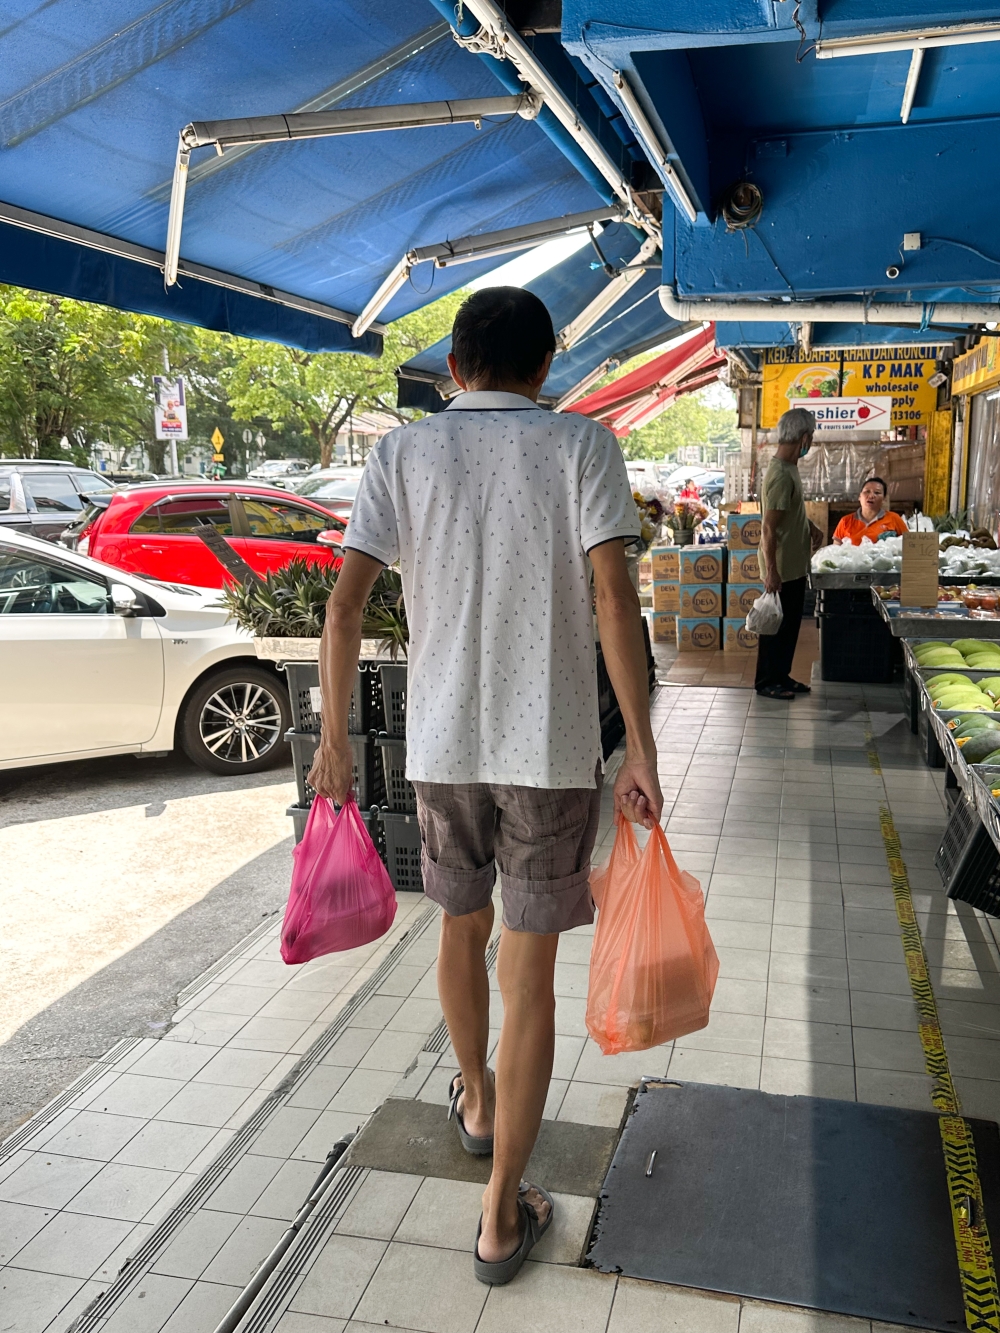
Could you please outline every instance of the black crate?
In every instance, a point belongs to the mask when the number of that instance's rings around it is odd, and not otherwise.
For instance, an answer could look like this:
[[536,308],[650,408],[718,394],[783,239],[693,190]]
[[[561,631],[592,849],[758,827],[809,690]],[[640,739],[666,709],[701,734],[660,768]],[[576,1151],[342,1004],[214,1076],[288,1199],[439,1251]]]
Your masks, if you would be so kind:
[[642,623],[646,658],[649,689],[651,694],[656,685],[656,664],[653,656],[650,638],[648,621],[645,616],[642,616]]
[[918,731],[920,707],[920,695],[918,681],[913,671],[907,667],[904,671],[903,684],[904,710],[907,716],[911,733],[917,735]]
[[1000,916],[1000,854],[974,808],[967,800],[963,799],[954,806],[941,844],[936,855],[935,862],[949,897],[966,903],[991,915]]
[[931,726],[929,711],[921,706],[918,713],[918,734],[920,750],[927,767],[939,769],[945,767],[946,762],[943,752]]
[[820,619],[820,649],[822,680],[827,681],[862,683],[890,683],[893,676],[895,657],[893,639],[890,629],[880,618],[868,618],[860,616],[823,614]]
[[599,717],[603,720],[617,709],[617,703],[607,670],[601,644],[597,644],[597,674]]
[[[318,733],[321,728],[320,714],[313,706],[312,689],[319,689],[319,668],[316,662],[285,662],[285,666],[292,714],[293,730],[299,733]],[[349,708],[348,730],[355,734],[364,734],[373,729],[378,729],[381,723],[382,695],[381,680],[375,663],[361,663],[358,668]]]
[[404,739],[388,736],[383,733],[378,736],[377,743],[380,749],[385,793],[384,802],[390,811],[397,813],[412,814],[416,813],[416,796],[414,788],[405,776],[406,754],[406,743]]
[[383,811],[380,817],[385,845],[385,862],[394,888],[398,891],[423,892],[420,833],[416,815]]
[[406,729],[407,681],[407,666],[403,664],[380,664],[379,669],[381,688],[381,702],[385,733],[390,736],[405,738]]
[[[376,808],[368,810],[360,810],[361,817],[383,862],[385,858],[384,841],[382,830],[380,811]],[[309,813],[310,806],[300,805],[296,803],[287,808],[286,814],[292,818],[294,835],[296,844],[300,842],[304,833]]]
[[605,760],[609,757],[625,735],[625,725],[621,713],[616,704],[612,711],[601,719],[601,735],[602,753]]
[[880,615],[874,604],[870,587],[843,589],[821,589],[816,592],[816,608],[819,615],[829,614],[881,619]]
[[[359,807],[365,809],[383,804],[385,800],[385,784],[382,766],[381,753],[376,745],[373,734],[368,736],[349,736],[354,754],[354,788]],[[318,733],[297,733],[293,731],[285,735],[291,746],[300,806],[308,808],[316,792],[306,780],[312,766],[319,739]]]

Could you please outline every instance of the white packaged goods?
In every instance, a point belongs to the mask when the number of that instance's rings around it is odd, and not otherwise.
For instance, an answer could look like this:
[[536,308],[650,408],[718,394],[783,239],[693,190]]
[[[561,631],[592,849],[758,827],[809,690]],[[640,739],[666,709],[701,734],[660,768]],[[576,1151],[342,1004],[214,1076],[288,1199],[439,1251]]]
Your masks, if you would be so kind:
[[779,593],[764,593],[754,604],[746,616],[745,625],[746,629],[759,635],[774,635],[780,627],[783,619],[783,613]]

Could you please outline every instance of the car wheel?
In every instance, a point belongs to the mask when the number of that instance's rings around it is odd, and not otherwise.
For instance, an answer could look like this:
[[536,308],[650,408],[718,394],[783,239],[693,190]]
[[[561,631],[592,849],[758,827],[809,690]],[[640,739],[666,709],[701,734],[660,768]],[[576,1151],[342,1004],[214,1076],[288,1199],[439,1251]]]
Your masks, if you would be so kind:
[[289,748],[283,737],[291,724],[288,696],[285,688],[268,670],[251,663],[215,673],[199,684],[186,701],[179,723],[180,746],[194,763],[214,773],[237,775],[259,771],[288,760]]

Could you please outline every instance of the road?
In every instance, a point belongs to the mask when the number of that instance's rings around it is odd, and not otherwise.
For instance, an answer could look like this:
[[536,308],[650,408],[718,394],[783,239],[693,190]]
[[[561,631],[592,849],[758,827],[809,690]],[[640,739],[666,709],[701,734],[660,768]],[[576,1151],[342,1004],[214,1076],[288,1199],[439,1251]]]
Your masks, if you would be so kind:
[[290,871],[291,829],[284,810],[296,798],[289,768],[236,779],[207,774],[178,754],[158,759],[119,757],[0,772],[0,865],[4,866],[0,948],[0,1139],[18,1126],[123,1036],[154,1036],[171,1018],[177,993],[286,901]]

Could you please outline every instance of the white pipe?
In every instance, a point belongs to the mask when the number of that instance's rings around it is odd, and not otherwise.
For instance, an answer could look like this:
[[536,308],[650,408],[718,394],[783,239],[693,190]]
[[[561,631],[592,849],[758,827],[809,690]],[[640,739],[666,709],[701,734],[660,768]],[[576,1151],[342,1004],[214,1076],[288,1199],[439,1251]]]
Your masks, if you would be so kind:
[[670,161],[666,150],[647,117],[645,111],[633,90],[621,71],[616,71],[613,76],[613,82],[634,130],[654,164],[661,172],[677,206],[681,208],[692,224],[696,221],[697,210],[677,172]]
[[802,320],[813,322],[839,322],[889,325],[927,321],[948,324],[983,324],[989,319],[1000,319],[1000,305],[993,303],[951,302],[865,304],[859,301],[733,301],[712,299],[691,301],[680,300],[669,286],[662,285],[659,290],[661,304],[670,317],[682,321],[699,321],[796,322]]
[[903,124],[907,124],[912,109],[917,89],[923,58],[924,46],[917,46],[913,48],[905,85],[901,109],[901,120]]
[[[478,19],[489,40],[491,52],[499,58],[508,58],[524,82],[541,95],[544,103],[605,179],[616,196],[628,206],[636,225],[660,242],[661,232],[655,219],[638,204],[633,195],[629,182],[592,133],[581,121],[576,109],[521,37],[508,23],[506,16],[495,0],[464,0],[464,8]],[[460,45],[466,39],[458,38]]]
[[863,37],[848,37],[816,41],[815,52],[817,59],[878,54],[911,50],[916,46],[930,47],[934,48],[996,41],[1000,39],[1000,24],[970,24],[888,33],[881,35],[874,34]]

